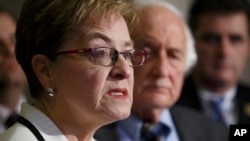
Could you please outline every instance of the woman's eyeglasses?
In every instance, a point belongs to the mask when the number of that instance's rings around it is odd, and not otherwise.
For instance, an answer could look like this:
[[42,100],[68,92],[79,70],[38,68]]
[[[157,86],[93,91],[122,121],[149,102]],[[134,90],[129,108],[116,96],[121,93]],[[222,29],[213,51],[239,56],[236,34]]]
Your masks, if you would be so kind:
[[114,65],[117,61],[119,57],[119,54],[121,54],[125,59],[131,67],[139,67],[143,65],[146,59],[146,51],[142,49],[136,50],[130,50],[122,51],[120,52],[112,48],[104,47],[100,47],[96,48],[91,48],[74,50],[62,51],[57,52],[55,55],[56,56],[66,54],[82,53],[83,54],[91,54],[92,56],[93,62],[98,65],[105,66],[110,66]]

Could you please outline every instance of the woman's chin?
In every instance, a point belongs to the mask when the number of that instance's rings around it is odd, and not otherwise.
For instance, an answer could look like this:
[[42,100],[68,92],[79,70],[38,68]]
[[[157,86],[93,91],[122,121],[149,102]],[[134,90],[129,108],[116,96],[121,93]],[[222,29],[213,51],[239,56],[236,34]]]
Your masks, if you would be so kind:
[[130,114],[130,109],[125,111],[119,110],[114,110],[112,113],[108,114],[109,118],[110,120],[111,118],[111,122],[116,122],[114,121],[122,120],[128,118],[128,117]]

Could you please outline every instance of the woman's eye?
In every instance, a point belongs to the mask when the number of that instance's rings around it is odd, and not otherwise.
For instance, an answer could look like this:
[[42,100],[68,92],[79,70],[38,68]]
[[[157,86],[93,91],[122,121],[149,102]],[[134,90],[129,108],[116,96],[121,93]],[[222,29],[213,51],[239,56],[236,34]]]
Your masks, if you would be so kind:
[[104,50],[97,50],[99,51],[95,51],[95,57],[98,58],[102,58],[106,56],[109,56],[110,54],[108,51]]

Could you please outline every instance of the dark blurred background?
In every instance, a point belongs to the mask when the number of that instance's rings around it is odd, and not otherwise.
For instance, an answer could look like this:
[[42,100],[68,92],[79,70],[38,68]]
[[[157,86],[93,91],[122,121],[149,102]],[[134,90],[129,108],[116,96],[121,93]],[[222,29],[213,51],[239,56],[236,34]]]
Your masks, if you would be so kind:
[[[23,3],[25,0],[0,0],[0,5],[6,9],[10,12],[17,18],[19,17],[19,14],[21,10],[21,7]],[[194,0],[166,0],[175,5],[176,5],[177,9],[178,7],[179,9],[185,17],[187,16],[187,12],[189,8],[189,6],[192,2]],[[242,80],[250,85],[250,59],[248,59],[248,64],[245,71],[244,75],[242,76]]]

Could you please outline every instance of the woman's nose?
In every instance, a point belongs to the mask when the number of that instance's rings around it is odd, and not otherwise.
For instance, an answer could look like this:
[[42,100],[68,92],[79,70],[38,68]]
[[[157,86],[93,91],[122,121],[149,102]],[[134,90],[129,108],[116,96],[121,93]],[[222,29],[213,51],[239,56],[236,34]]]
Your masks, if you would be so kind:
[[116,79],[125,79],[129,78],[132,74],[133,72],[133,68],[129,66],[129,64],[125,58],[121,55],[119,55],[116,62],[115,63],[111,72],[111,77],[115,78]]

